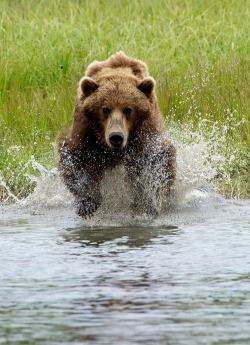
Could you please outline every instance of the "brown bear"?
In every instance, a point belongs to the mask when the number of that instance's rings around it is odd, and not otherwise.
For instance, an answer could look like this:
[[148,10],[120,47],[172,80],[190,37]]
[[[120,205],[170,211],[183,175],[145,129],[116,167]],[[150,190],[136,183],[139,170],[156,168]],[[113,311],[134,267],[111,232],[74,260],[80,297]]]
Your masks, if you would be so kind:
[[72,128],[59,135],[59,171],[69,191],[74,195],[77,214],[83,217],[91,216],[102,203],[102,197],[100,189],[100,183],[107,169],[111,169],[119,165],[123,165],[132,190],[132,197],[131,206],[134,211],[155,215],[160,213],[162,198],[169,197],[176,174],[176,155],[174,146],[166,137],[164,120],[159,110],[154,90],[156,81],[148,75],[147,65],[141,61],[127,57],[123,52],[118,52],[105,61],[101,62],[96,61],[90,64],[85,75],[80,81],[75,104],[73,124]]

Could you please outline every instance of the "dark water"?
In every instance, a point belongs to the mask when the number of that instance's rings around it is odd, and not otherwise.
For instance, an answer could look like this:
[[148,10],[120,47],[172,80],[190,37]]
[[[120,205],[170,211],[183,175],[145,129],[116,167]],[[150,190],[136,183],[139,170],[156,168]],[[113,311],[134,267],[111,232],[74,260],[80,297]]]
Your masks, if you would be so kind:
[[210,213],[193,209],[191,214],[181,214],[171,218],[167,216],[156,224],[126,226],[86,227],[85,223],[74,216],[73,211],[66,208],[52,208],[32,211],[26,207],[0,207],[0,344],[165,344],[250,344],[250,202],[244,202],[239,205],[229,205]]

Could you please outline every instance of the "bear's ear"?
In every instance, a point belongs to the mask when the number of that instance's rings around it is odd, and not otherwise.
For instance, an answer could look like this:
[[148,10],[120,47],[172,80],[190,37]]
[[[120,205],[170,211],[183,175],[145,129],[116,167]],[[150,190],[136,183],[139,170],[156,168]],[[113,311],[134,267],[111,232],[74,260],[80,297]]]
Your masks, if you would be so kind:
[[145,77],[140,83],[138,86],[138,89],[144,93],[147,97],[150,97],[153,91],[155,86],[155,82],[153,78],[151,77]]
[[87,97],[91,94],[97,89],[99,85],[91,78],[87,77],[83,77],[80,82],[80,87],[84,95]]

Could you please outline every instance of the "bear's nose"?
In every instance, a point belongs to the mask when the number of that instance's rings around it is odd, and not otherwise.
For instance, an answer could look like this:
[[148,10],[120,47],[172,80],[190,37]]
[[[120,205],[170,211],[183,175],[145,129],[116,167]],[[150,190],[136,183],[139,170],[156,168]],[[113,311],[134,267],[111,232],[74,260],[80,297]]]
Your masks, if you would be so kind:
[[117,148],[122,146],[124,139],[124,135],[122,133],[118,132],[114,132],[109,135],[109,141],[112,146]]

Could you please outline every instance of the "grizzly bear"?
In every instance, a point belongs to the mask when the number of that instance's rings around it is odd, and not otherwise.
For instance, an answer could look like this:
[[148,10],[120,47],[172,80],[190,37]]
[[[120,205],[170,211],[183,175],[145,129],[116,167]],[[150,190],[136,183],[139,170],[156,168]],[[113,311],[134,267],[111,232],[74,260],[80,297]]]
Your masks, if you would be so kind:
[[176,156],[175,147],[166,137],[164,119],[158,108],[157,101],[154,91],[155,87],[155,80],[148,75],[147,65],[141,61],[127,57],[123,52],[118,52],[105,61],[101,62],[95,61],[88,66],[85,76],[80,80],[77,94],[72,128],[59,135],[59,171],[69,191],[74,195],[77,214],[83,217],[92,216],[102,202],[100,183],[107,169],[112,169],[119,165],[123,165],[132,191],[131,207],[134,212],[142,212],[153,216],[160,213],[162,200],[170,195],[176,174]]

